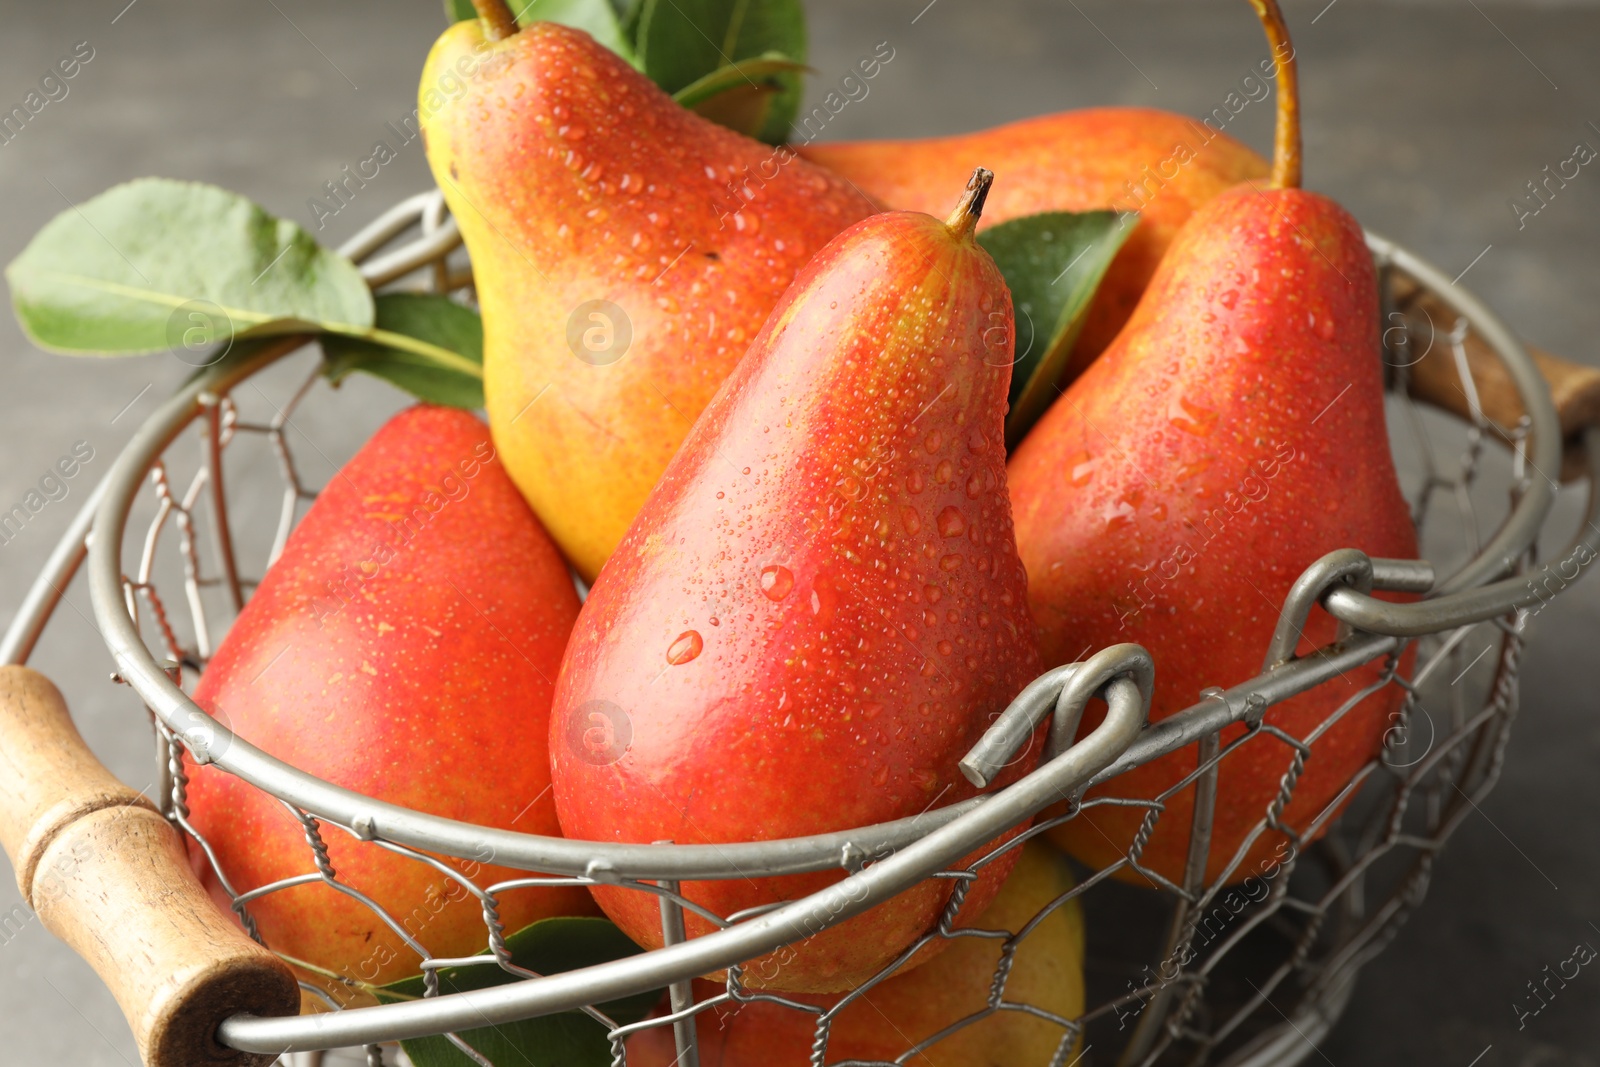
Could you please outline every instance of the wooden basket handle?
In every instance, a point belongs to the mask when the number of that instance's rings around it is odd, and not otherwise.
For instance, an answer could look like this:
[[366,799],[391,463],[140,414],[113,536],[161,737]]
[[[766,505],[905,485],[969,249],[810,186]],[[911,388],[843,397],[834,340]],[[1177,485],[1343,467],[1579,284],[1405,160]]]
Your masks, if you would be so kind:
[[[1395,307],[1413,320],[1425,315],[1438,339],[1428,353],[1409,368],[1409,391],[1414,397],[1469,420],[1470,407],[1447,338],[1458,316],[1446,304],[1405,277],[1396,277],[1393,292]],[[1561,479],[1568,482],[1584,476],[1588,467],[1576,439],[1584,428],[1600,424],[1600,369],[1570,362],[1529,344],[1527,350],[1550,388],[1565,443]],[[1519,394],[1499,358],[1481,338],[1469,332],[1463,345],[1483,414],[1499,426],[1514,427],[1525,413]]]
[[111,990],[131,1026],[143,1061],[150,1067],[267,1067],[275,1056],[243,1053],[222,1046],[215,1037],[219,1023],[232,1014],[291,1015],[299,1010],[299,991],[292,973],[280,959],[250,939],[213,903],[192,871],[178,833],[143,796],[122,784],[88,750],[72,721],[60,692],[46,677],[22,666],[0,666],[0,843],[15,866],[22,895],[46,927],[84,958]]

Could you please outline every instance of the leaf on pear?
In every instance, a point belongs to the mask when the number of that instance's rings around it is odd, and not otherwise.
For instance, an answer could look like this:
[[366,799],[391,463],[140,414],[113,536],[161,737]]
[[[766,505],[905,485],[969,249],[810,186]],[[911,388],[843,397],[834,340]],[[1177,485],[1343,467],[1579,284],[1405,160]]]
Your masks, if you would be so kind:
[[779,73],[798,73],[808,71],[806,65],[779,53],[771,52],[724,66],[701,78],[673,94],[676,101],[691,109],[704,101],[735,88],[749,87],[752,83]]
[[994,258],[1011,290],[1016,318],[1009,415],[1006,424],[1007,447],[1012,449],[1058,396],[1056,388],[1106,270],[1137,221],[1113,210],[1080,212],[1050,212],[1009,220],[980,232],[979,242]]
[[[799,64],[805,61],[807,45],[805,19],[801,0],[645,0],[639,10],[636,43],[641,69],[666,91],[676,94],[738,62],[777,55]],[[766,103],[756,137],[775,145],[786,139],[798,111],[803,87],[798,70],[775,71],[764,76],[780,87]],[[740,121],[750,121],[750,106],[727,109]]]
[[151,178],[120,185],[53,218],[6,269],[17,317],[28,337],[42,348],[70,354],[129,355],[184,349],[195,352],[241,337],[300,332],[313,328],[367,329],[375,319],[372,295],[354,264],[320,245],[297,224],[276,218],[243,197],[209,185]]
[[622,22],[611,0],[508,0],[520,26],[525,26],[534,21],[554,22],[587,32],[599,43],[620,55],[636,68],[640,66],[632,42],[624,31]]
[[777,53],[769,53],[760,57],[744,60],[720,68],[674,94],[674,100],[706,118],[752,137],[760,137],[767,126],[774,106],[787,88],[777,74],[799,75],[809,69],[805,65]]
[[[476,376],[463,368],[441,365],[439,360],[386,343],[330,333],[321,339],[326,357],[324,373],[335,385],[357,370],[381,378],[424,401],[469,409],[481,408],[484,404],[481,368]],[[390,293],[376,296],[376,327],[379,337],[398,335],[443,349],[482,368],[483,325],[477,313],[440,294]]]
[[[492,1063],[545,1067],[609,1067],[612,1051],[605,1026],[587,1015],[575,1011],[461,1032],[459,1037]],[[608,920],[595,917],[562,917],[539,921],[506,938],[514,965],[544,976],[639,954],[641,950]],[[490,963],[443,968],[438,971],[440,992],[444,994],[486,988],[524,979]],[[473,1061],[443,1037],[428,1037],[401,1042],[416,1067],[474,1067]],[[620,1026],[642,1020],[661,998],[658,990],[597,1006]],[[420,976],[393,983],[376,991],[380,1001],[391,1002],[421,998],[425,989]]]
[[444,8],[447,20],[453,23],[478,17],[471,0],[444,0]]

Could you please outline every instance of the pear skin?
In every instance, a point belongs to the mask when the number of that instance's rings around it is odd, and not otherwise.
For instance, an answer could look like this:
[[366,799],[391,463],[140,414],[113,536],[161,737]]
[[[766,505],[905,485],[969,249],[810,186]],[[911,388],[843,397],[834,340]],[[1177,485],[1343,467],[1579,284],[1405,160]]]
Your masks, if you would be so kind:
[[[597,715],[628,732],[604,760],[557,742],[552,747],[557,808],[568,836],[607,841],[720,843],[809,835],[906,817],[974,795],[957,762],[1039,668],[1022,569],[1014,551],[1004,475],[1003,422],[1010,371],[1011,301],[1000,272],[972,236],[973,202],[947,223],[914,212],[878,215],[844,231],[807,266],[690,435],[591,592],[562,667],[551,736],[577,737]],[[935,922],[949,895],[949,882],[930,880],[824,932],[745,966],[746,982],[766,988],[826,992],[849,989],[872,975]],[[720,916],[818,891],[843,876],[834,872],[683,884],[684,894]],[[598,886],[595,898],[624,931],[647,948],[662,943],[656,899],[633,890]],[[975,915],[991,900],[1008,865],[996,862],[973,884],[965,904]],[[692,911],[686,917],[691,937],[711,928]],[[1036,745],[1005,780],[1026,772]]]
[[572,564],[589,581],[598,573],[702,409],[740,358],[797,271],[838,232],[876,209],[864,195],[822,168],[714,124],[683,108],[623,60],[581,31],[542,21],[491,43],[479,18],[448,28],[428,57],[421,84],[420,107],[428,159],[471,254],[485,334],[485,395],[490,424],[505,466]]
[[[558,835],[546,753],[550,701],[559,661],[579,608],[570,572],[498,463],[485,425],[464,411],[420,405],[394,417],[328,482],[214,655],[194,692],[195,701],[243,738],[281,760],[339,786],[439,816],[524,832]],[[419,959],[373,911],[324,883],[316,882],[264,895],[248,906],[268,947],[355,983],[379,984],[417,972]],[[320,831],[338,880],[372,897],[435,956],[454,957],[481,951],[488,942],[480,904],[465,888],[436,869],[324,825]],[[225,772],[187,760],[189,819],[210,844],[236,893],[316,870],[303,827],[276,798]],[[550,916],[593,912],[583,890],[540,888],[502,893],[499,910],[508,931]],[[443,861],[481,886],[526,875],[497,865],[488,856]],[[203,878],[225,910],[230,901],[193,847]]]
[[[1123,333],[1047,412],[1012,456],[1009,470],[1018,538],[1047,665],[1067,663],[1114,642],[1144,644],[1157,663],[1152,722],[1198,702],[1205,687],[1236,685],[1258,674],[1283,601],[1301,571],[1331,550],[1352,546],[1376,557],[1416,558],[1415,534],[1390,455],[1384,413],[1375,271],[1359,225],[1339,205],[1315,193],[1243,185],[1200,207],[1177,237]],[[1392,686],[1362,701],[1315,741],[1282,821],[1301,831],[1334,800],[1362,764],[1377,754],[1402,694]],[[1216,877],[1266,811],[1295,755],[1289,745],[1261,736],[1223,759],[1207,877]],[[1128,851],[1146,808],[1092,806],[1051,833],[1079,859],[1101,868]],[[1269,710],[1265,722],[1299,739],[1379,677],[1381,661],[1348,673]],[[1181,885],[1193,805],[1192,788],[1172,796],[1139,862]],[[1117,777],[1089,796],[1153,799],[1196,768],[1192,746]],[[1335,638],[1336,621],[1316,607],[1299,646],[1302,653]],[[1256,841],[1237,872],[1243,878],[1285,840],[1271,829]],[[1240,725],[1223,733],[1224,746],[1245,732]],[[1102,717],[1089,710],[1085,732]]]
[[[1002,950],[1002,939],[964,936],[930,963],[908,973],[900,972],[870,989],[833,1019],[827,1049],[828,1062],[857,1061],[890,1062],[947,1027],[986,1008]],[[708,1009],[697,1017],[702,1067],[805,1067],[809,1064],[817,1016],[763,1000]],[[1084,1013],[1084,920],[1078,899],[1055,906],[1019,943],[1005,984],[1005,1001],[1045,1010],[1070,1021]],[[1066,1032],[1060,1025],[1024,1011],[999,1011],[966,1026],[926,1048],[909,1062],[926,1067],[996,1067],[1050,1063]],[[977,918],[956,928],[1017,933],[1074,885],[1066,859],[1041,841],[1025,845],[1015,868],[993,903]],[[629,1063],[645,1067],[671,1067],[676,1057],[671,1027],[657,1027],[639,1032],[627,1045]],[[839,1003],[839,996],[792,994],[790,998],[825,1010]],[[722,987],[697,981],[696,998],[703,1001],[722,992]]]
[[1041,116],[973,133],[928,139],[808,144],[799,154],[836,172],[889,208],[938,212],[952,188],[978,163],[992,168],[1002,177],[986,209],[982,225],[993,225],[1023,216],[1050,211],[1139,210],[1137,226],[1118,253],[1098,290],[1062,381],[1071,381],[1110,343],[1128,319],[1175,234],[1197,207],[1241,181],[1266,177],[1269,164],[1244,144],[1194,119],[1152,108],[1102,107]]

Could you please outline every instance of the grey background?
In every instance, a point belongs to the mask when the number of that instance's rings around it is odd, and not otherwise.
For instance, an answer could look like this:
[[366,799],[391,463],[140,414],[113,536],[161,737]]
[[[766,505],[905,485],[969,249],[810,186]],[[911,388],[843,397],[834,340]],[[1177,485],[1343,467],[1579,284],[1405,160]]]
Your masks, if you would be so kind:
[[[1478,259],[1465,280],[1527,338],[1572,358],[1596,363],[1600,322],[1600,171],[1591,165],[1520,232],[1506,201],[1583,139],[1600,147],[1600,11],[1594,4],[1285,0],[1303,68],[1308,184],[1340,199],[1368,226],[1400,240],[1453,272]],[[86,39],[96,51],[61,101],[51,103],[0,156],[0,261],[9,261],[49,217],[121,180],[151,173],[218,183],[314,229],[306,201],[343,166],[368,156],[385,123],[411,110],[421,58],[443,25],[437,0],[349,3],[127,0],[41,4],[0,4],[0,103],[9,111],[55,60]],[[1600,945],[1600,864],[1597,855],[1600,656],[1600,588],[1590,579],[1533,620],[1523,682],[1524,709],[1500,786],[1442,857],[1430,899],[1385,955],[1365,971],[1348,1016],[1308,1061],[1332,1064],[1588,1065],[1600,1062],[1600,973],[1585,971],[1520,1032],[1512,1005],[1544,966],[1566,958],[1580,940]],[[1036,113],[1101,103],[1141,103],[1199,115],[1215,107],[1266,49],[1247,9],[1236,0],[951,0],[859,3],[811,0],[813,96],[882,40],[897,51],[865,100],[850,105],[829,127],[830,138],[958,132]],[[9,507],[77,440],[96,450],[86,472],[15,541],[0,547],[0,621],[7,620],[94,477],[188,369],[169,357],[106,361],[58,358],[33,349],[7,314],[0,322],[0,506]],[[21,911],[13,885],[0,886],[0,941],[0,1063],[135,1064],[127,1026],[91,972]],[[112,685],[81,580],[72,589],[34,663],[60,681],[92,746],[131,784],[149,781],[148,730],[130,693]],[[297,422],[337,459],[404,401],[379,384],[360,383]],[[429,184],[420,144],[411,144],[318,237],[333,245],[390,203]],[[1264,151],[1270,146],[1270,107],[1252,104],[1229,129]],[[310,450],[307,476],[320,485],[332,462]]]

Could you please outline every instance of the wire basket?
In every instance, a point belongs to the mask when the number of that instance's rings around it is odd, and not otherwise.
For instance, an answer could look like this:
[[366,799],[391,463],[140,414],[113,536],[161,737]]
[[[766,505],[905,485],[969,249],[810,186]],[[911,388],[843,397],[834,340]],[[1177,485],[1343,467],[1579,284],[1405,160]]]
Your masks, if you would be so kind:
[[[1000,766],[1036,723],[1053,714],[1060,738],[1036,771],[1005,789],[911,819],[800,839],[717,846],[617,845],[547,838],[449,821],[343,790],[269,757],[202,711],[185,693],[214,650],[221,620],[237,612],[314,494],[297,471],[293,418],[320,378],[320,362],[285,386],[284,361],[308,341],[299,336],[233,354],[202,371],[138,431],[52,556],[0,647],[0,661],[24,662],[86,553],[95,616],[120,673],[154,714],[163,815],[191,838],[179,747],[278,797],[301,821],[308,839],[303,876],[233,895],[246,929],[253,900],[317,880],[356,894],[423,958],[429,993],[423,999],[280,1018],[230,1017],[218,1031],[223,1045],[308,1066],[332,1048],[370,1064],[401,1062],[394,1041],[442,1033],[474,1063],[492,1063],[460,1033],[548,1013],[581,1010],[605,1024],[619,1066],[636,1031],[670,1027],[680,1065],[699,1064],[695,1016],[758,1000],[810,1016],[813,1064],[828,1064],[832,1021],[868,987],[831,1009],[744,987],[739,965],[841,921],[931,877],[956,885],[943,919],[879,977],[889,977],[926,940],[980,936],[1002,943],[986,1006],[902,1051],[901,1064],[996,1012],[1025,1012],[1060,1030],[1051,1063],[1289,1065],[1309,1056],[1343,1011],[1359,968],[1383,949],[1425,894],[1438,850],[1495,783],[1517,705],[1526,610],[1550,594],[1552,567],[1532,573],[1563,457],[1561,424],[1540,371],[1497,318],[1424,261],[1370,234],[1384,292],[1392,422],[1414,437],[1414,513],[1427,552],[1456,564],[1442,581],[1431,564],[1336,551],[1307,570],[1285,603],[1260,676],[1196,695],[1193,707],[1153,725],[1145,723],[1153,665],[1141,648],[1122,644],[1045,675],[1020,695],[967,759],[976,766]],[[1190,745],[1199,747],[1197,770],[1148,805],[1131,852],[1047,905],[1046,913],[1083,896],[1088,914],[1088,1008],[1073,1019],[1007,996],[1016,947],[1033,929],[957,932],[951,920],[975,871],[1048,828],[1106,801],[1083,794],[1123,772]],[[1285,776],[1255,833],[1278,828],[1313,738],[1362,698],[1389,685],[1405,694],[1385,747],[1295,842],[1262,896],[1235,910],[1224,876],[1204,878],[1219,764],[1247,745],[1278,747]],[[481,886],[434,857],[481,858],[488,848],[497,864],[539,874],[539,884],[621,885],[658,899],[665,947],[626,959],[545,977],[512,965],[495,900],[530,880]],[[445,962],[355,886],[343,885],[318,845],[329,833],[347,833],[445,872],[483,905],[485,965],[521,979],[488,989],[442,995],[435,975]],[[404,283],[446,293],[470,288],[471,275],[439,193],[420,194],[395,207],[344,246],[374,287]],[[714,916],[678,893],[680,882],[829,870],[847,875],[824,891],[750,915]],[[1184,881],[1138,890],[1109,877],[1129,866],[1174,796],[1193,791],[1190,858]],[[1382,676],[1307,737],[1293,737],[1263,721],[1268,708],[1361,665],[1380,661]],[[1448,345],[1465,421],[1420,408],[1411,395],[1421,346]],[[1344,624],[1338,642],[1308,656],[1293,655],[1299,629],[1317,603]],[[665,988],[664,1007],[645,1021],[620,1027],[594,1005]],[[1485,415],[1484,358],[1514,388],[1521,416],[1510,425]],[[1070,807],[966,867],[959,860],[1065,796]],[[276,525],[248,559],[237,515],[276,509]],[[1109,708],[1103,723],[1074,744],[1069,734],[1086,703],[1099,696]],[[1418,293],[1456,316],[1420,332]],[[1595,550],[1600,526],[1589,521],[1561,563]],[[706,937],[683,938],[686,906],[718,927]],[[727,969],[722,990],[697,1000],[692,978]],[[271,411],[251,419],[239,395],[248,382]],[[1590,431],[1581,448],[1588,470],[1600,469],[1600,436]],[[225,466],[237,472],[254,449],[253,481],[225,485]],[[1409,604],[1374,598],[1374,589],[1426,594]],[[301,983],[308,994],[340,1009],[325,987]],[[191,426],[198,432],[197,458],[179,449]],[[136,509],[144,534],[125,546]],[[1240,724],[1244,736],[1223,742],[1223,729]]]

